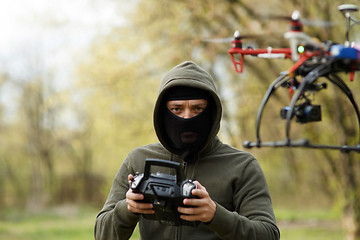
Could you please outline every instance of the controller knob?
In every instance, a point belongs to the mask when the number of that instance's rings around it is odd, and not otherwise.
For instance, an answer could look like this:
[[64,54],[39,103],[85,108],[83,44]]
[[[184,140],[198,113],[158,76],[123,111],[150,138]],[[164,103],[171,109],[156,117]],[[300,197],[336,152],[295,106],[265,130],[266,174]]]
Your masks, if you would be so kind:
[[193,194],[191,194],[192,190],[197,188],[196,184],[190,180],[188,180],[182,184],[182,195],[185,197],[189,197]]

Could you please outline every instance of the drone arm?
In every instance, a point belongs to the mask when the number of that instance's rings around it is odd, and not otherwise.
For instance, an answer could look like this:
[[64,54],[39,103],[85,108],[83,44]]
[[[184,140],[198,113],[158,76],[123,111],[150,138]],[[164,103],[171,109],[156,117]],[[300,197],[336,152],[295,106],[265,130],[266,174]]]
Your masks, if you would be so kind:
[[[232,48],[228,51],[229,55],[230,53],[231,59],[235,68],[236,72],[241,73],[243,72],[244,56],[248,55],[256,57],[271,58],[291,58],[291,49],[287,48],[281,49],[274,49],[270,48],[264,49],[251,49],[253,48],[244,49],[236,47]],[[236,59],[236,57],[238,54],[240,58]]]
[[293,73],[294,72],[305,62],[310,58],[314,56],[318,55],[318,52],[313,52],[309,53],[304,53],[296,63],[289,69],[289,73]]

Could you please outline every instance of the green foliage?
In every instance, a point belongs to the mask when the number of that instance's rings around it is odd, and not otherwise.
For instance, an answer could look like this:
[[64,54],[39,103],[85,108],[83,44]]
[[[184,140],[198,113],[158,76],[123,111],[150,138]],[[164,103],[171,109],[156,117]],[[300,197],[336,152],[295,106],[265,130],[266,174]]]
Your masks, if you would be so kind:
[[[3,138],[0,138],[0,190],[6,194],[0,195],[0,206],[18,205],[32,207],[37,204],[72,202],[90,202],[100,206],[105,200],[114,176],[124,158],[135,147],[157,141],[152,124],[152,112],[161,78],[171,68],[184,60],[194,60],[209,71],[216,80],[223,99],[224,112],[220,135],[221,139],[239,148],[244,140],[255,140],[255,120],[258,107],[267,88],[280,72],[290,68],[292,61],[245,58],[244,74],[236,74],[227,52],[231,44],[217,44],[202,42],[203,38],[228,38],[237,30],[244,34],[264,34],[264,37],[243,40],[246,45],[257,47],[285,47],[289,45],[282,35],[288,28],[288,22],[269,19],[270,15],[290,15],[294,9],[300,10],[304,18],[340,23],[330,28],[310,26],[305,26],[305,32],[322,40],[330,39],[341,44],[344,40],[344,19],[336,9],[339,2],[333,0],[281,1],[246,0],[242,1],[222,1],[218,0],[192,1],[140,0],[133,10],[127,14],[127,25],[112,30],[107,36],[96,39],[82,62],[78,66],[73,88],[68,92],[57,92],[51,87],[54,79],[50,74],[30,75],[16,86],[20,89],[18,101],[20,107],[13,122],[0,122]],[[298,207],[304,205],[314,207],[325,206],[340,212],[345,208],[344,215],[360,219],[359,199],[360,193],[360,165],[358,153],[347,154],[323,150],[261,148],[248,150],[258,159],[264,170],[276,206]],[[334,144],[356,144],[358,128],[355,115],[349,103],[337,88],[328,83],[328,89],[322,91],[313,99],[323,107],[323,122],[305,125],[293,124],[291,135],[294,139],[308,138],[315,142]],[[263,140],[284,140],[284,121],[280,119],[279,109],[289,104],[287,89],[281,88],[269,102],[264,113],[261,135]],[[308,234],[321,238],[325,228],[311,229],[284,229],[283,238],[299,239]],[[348,83],[359,103],[360,78],[357,76],[354,82],[348,82],[348,76],[343,74],[344,81]],[[21,232],[16,232],[13,223],[5,223],[7,238],[22,238]],[[43,232],[23,223],[27,234],[39,238]],[[55,219],[55,223],[49,227],[53,233],[52,239],[61,235]],[[68,112],[72,117],[71,123],[59,121]],[[337,228],[328,235],[341,237],[343,232]],[[69,236],[60,236],[70,240],[74,228],[69,223]],[[83,230],[92,232],[91,228],[78,226]],[[359,4],[354,0],[350,0],[345,3]],[[299,217],[300,213],[296,212],[293,218]]]

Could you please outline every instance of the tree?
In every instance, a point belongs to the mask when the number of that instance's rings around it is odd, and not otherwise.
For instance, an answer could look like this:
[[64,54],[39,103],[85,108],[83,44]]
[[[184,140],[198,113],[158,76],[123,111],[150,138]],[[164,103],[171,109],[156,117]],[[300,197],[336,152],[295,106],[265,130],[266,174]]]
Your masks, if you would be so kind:
[[[258,17],[274,14],[289,15],[295,9],[299,9],[304,17],[339,22],[343,21],[341,14],[336,12],[336,3],[330,0],[324,1],[274,1],[270,3],[256,0],[248,1],[225,1],[210,0],[193,3],[193,1],[139,1],[133,15],[129,17],[129,27],[125,30],[115,30],[100,46],[107,46],[110,38],[115,49],[103,51],[110,54],[102,59],[108,64],[100,67],[108,70],[105,75],[97,68],[96,81],[113,79],[117,79],[115,87],[132,81],[138,86],[138,77],[151,76],[151,79],[159,79],[161,74],[180,62],[191,59],[196,61],[212,73],[217,79],[221,94],[224,95],[224,107],[229,111],[224,117],[225,122],[221,131],[222,136],[241,148],[241,141],[254,135],[249,129],[254,123],[257,107],[255,103],[259,103],[268,85],[289,64],[282,61],[257,61],[247,58],[245,66],[246,70],[239,81],[239,76],[234,74],[227,52],[229,46],[204,43],[200,39],[210,37],[230,37],[237,28],[243,33],[267,33],[266,37],[249,41],[256,46],[287,46],[287,42],[281,36],[287,27],[287,23]],[[344,219],[352,219],[352,226],[359,230],[359,197],[359,175],[353,166],[358,166],[358,158],[356,154],[334,155],[329,151],[283,150],[262,150],[254,150],[260,159],[268,159],[262,165],[273,164],[282,167],[276,175],[290,177],[277,186],[296,186],[297,190],[306,188],[310,184],[314,182],[326,184],[327,188],[315,189],[321,194],[331,193],[332,200],[339,198],[344,204]],[[339,117],[330,122],[324,123],[324,128],[318,129],[318,125],[293,127],[295,136],[305,133],[309,137],[316,140],[329,139],[330,133],[323,129],[331,129],[333,125],[339,126],[340,130],[335,137],[339,139],[350,136],[356,131],[355,127],[344,123],[349,110],[343,109],[341,104],[332,103],[329,108]],[[308,33],[323,40],[332,39],[337,42],[344,42],[342,35],[337,33],[343,31],[342,25],[329,28],[305,27]],[[286,95],[279,93],[268,107],[266,119],[272,120],[279,117],[277,112],[287,100]],[[283,131],[283,124],[262,131],[266,139]],[[134,65],[141,69],[142,76],[136,74],[132,75],[123,69],[135,69]],[[349,238],[360,239],[358,230],[349,230]],[[343,194],[339,194],[339,188],[333,188],[334,182],[340,182]],[[126,72],[126,79],[123,73],[111,75],[111,67],[117,73],[122,71]],[[306,154],[306,159],[316,159],[315,163],[303,161]],[[319,100],[326,107],[327,99]],[[305,171],[303,169],[311,170],[311,174]],[[124,58],[122,54],[132,57]],[[124,91],[119,86],[118,91]],[[95,65],[102,61],[97,60]],[[288,174],[290,170],[294,175]]]

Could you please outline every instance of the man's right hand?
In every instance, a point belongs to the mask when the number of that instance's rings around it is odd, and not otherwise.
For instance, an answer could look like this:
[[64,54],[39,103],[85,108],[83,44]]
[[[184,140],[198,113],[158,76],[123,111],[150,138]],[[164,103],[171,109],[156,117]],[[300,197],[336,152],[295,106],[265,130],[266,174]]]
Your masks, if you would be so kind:
[[[138,201],[143,199],[144,198],[143,194],[139,193],[134,193],[131,188],[127,191],[126,195],[126,199],[127,205],[128,210],[133,213],[146,214],[154,214],[153,204],[149,203],[145,203],[139,202]],[[132,180],[133,176],[134,175],[129,174],[128,176],[128,180],[129,182]]]

